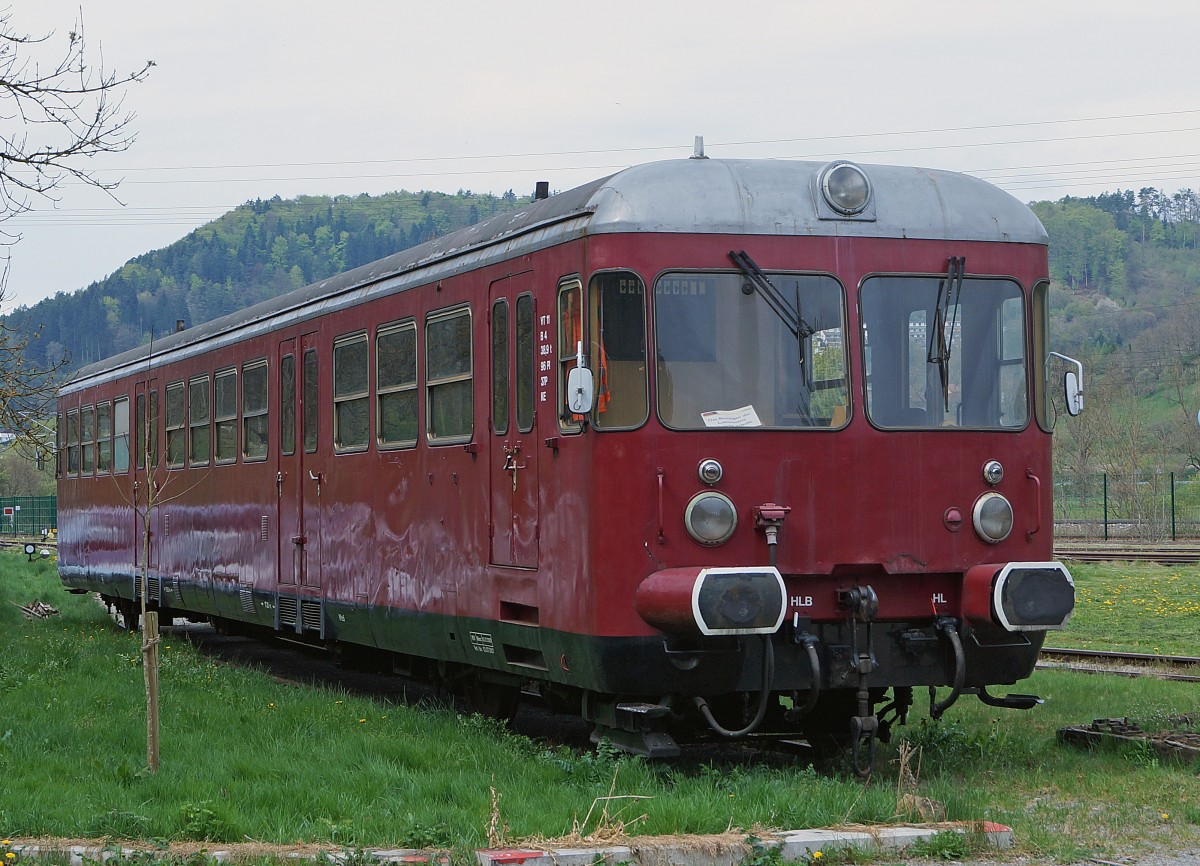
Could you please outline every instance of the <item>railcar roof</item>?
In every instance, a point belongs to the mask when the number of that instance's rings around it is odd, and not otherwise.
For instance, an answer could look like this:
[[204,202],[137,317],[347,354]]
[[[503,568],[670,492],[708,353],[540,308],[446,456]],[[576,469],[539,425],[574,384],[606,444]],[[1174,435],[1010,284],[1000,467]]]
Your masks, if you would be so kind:
[[820,210],[819,174],[830,163],[782,160],[682,159],[635,166],[338,275],[80,369],[62,391],[68,393],[113,375],[123,375],[152,355],[158,361],[184,357],[226,334],[242,337],[449,276],[515,255],[525,254],[586,235],[621,233],[721,233],[807,236],[882,237],[1047,244],[1047,233],[1029,207],[983,180],[952,172],[910,167],[862,165],[874,188],[874,219],[831,219]]

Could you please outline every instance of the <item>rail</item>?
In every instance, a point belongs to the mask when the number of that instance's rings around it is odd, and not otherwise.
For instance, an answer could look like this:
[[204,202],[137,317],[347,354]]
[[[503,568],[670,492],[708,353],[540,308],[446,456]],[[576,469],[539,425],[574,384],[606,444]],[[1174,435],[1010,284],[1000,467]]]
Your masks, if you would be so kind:
[[[1043,647],[1037,667],[1041,669],[1053,669],[1089,673],[1106,673],[1129,677],[1150,677],[1166,680],[1188,682],[1200,682],[1200,657],[1196,657],[1066,648]],[[1052,661],[1055,659],[1070,660],[1063,662]]]
[[1167,565],[1180,565],[1200,563],[1200,542],[1157,543],[1149,542],[1141,543],[1129,540],[1105,542],[1058,538],[1055,543],[1054,551],[1056,558],[1084,562],[1127,561],[1155,562]]

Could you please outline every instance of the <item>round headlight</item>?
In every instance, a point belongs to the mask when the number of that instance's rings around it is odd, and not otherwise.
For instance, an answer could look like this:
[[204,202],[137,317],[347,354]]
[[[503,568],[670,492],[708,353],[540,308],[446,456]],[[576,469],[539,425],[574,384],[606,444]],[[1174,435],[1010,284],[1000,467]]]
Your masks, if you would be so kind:
[[997,543],[1007,538],[1013,527],[1014,520],[1012,507],[1006,498],[997,492],[992,491],[983,494],[975,503],[973,510],[973,522],[975,530],[981,539],[989,543]]
[[865,209],[870,199],[871,185],[864,171],[854,164],[844,162],[832,165],[823,172],[821,179],[822,192],[826,201],[833,210],[848,216],[858,214]]
[[1004,469],[1001,463],[995,460],[990,460],[983,466],[983,477],[986,483],[994,486],[1000,483],[1004,475]]
[[702,544],[709,545],[721,544],[729,538],[735,530],[737,522],[736,510],[731,500],[722,494],[712,491],[706,491],[693,497],[686,508],[684,519],[687,530],[694,539]]
[[708,485],[714,485],[720,481],[723,476],[723,467],[717,460],[709,458],[702,461],[698,467],[698,475],[701,482]]

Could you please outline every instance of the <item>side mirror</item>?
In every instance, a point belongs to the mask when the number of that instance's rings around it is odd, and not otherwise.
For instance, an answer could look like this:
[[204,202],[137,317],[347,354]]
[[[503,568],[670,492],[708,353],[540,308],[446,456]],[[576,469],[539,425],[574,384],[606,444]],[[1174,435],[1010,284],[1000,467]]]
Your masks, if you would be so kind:
[[1066,406],[1069,415],[1078,416],[1082,411],[1084,404],[1083,377],[1083,365],[1078,361],[1056,352],[1050,352],[1048,357],[1056,357],[1074,366],[1075,370],[1067,371],[1064,376],[1064,387]]
[[1066,406],[1068,413],[1072,416],[1078,416],[1083,408],[1083,392],[1076,371],[1067,371],[1064,376],[1064,387],[1066,399]]
[[590,371],[586,367],[578,366],[569,371],[567,385],[567,402],[568,408],[572,414],[586,415],[592,410],[594,399],[594,381]]
[[594,381],[590,371],[586,366],[586,361],[583,348],[583,341],[578,341],[577,346],[576,367],[569,371],[567,383],[567,400],[568,408],[573,414],[584,415],[588,414],[592,409],[594,400]]

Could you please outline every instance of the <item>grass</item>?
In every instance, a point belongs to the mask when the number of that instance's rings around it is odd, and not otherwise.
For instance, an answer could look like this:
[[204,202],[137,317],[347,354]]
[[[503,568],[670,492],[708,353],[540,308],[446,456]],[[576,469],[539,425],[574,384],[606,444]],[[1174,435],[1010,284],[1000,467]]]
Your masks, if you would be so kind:
[[[162,650],[162,767],[157,774],[146,773],[143,683],[137,637],[121,632],[90,598],[62,593],[51,565],[0,554],[0,834],[12,839],[42,836],[194,841],[205,846],[248,839],[277,844],[322,843],[351,851],[364,847],[435,847],[463,851],[495,841],[625,832],[640,834],[712,833],[919,820],[911,810],[897,809],[905,792],[938,804],[949,820],[991,819],[1014,827],[1021,853],[1056,859],[1111,858],[1163,846],[1200,842],[1200,778],[1195,767],[1172,764],[1137,750],[1088,752],[1055,745],[1055,728],[1104,716],[1131,716],[1151,727],[1172,715],[1200,716],[1200,692],[1194,685],[1042,671],[1017,690],[1040,693],[1048,704],[1027,713],[1004,712],[965,697],[938,723],[911,719],[900,739],[921,751],[917,782],[898,783],[897,742],[880,747],[876,778],[867,786],[845,775],[820,775],[802,766],[739,759],[735,750],[719,762],[646,763],[603,748],[583,754],[523,738],[479,717],[459,718],[441,707],[392,705],[325,688],[288,687],[254,671],[216,664],[186,643],[169,639]],[[26,620],[16,606],[37,599],[56,605],[63,615],[46,620]],[[1092,566],[1076,569],[1081,592],[1092,586]],[[1082,612],[1070,634],[1087,621]]]
[[1200,568],[1138,563],[1068,564],[1076,581],[1076,609],[1066,630],[1049,634],[1045,643],[1058,647],[1194,656],[1200,655]]

